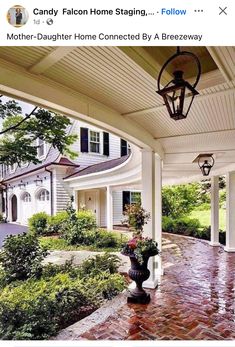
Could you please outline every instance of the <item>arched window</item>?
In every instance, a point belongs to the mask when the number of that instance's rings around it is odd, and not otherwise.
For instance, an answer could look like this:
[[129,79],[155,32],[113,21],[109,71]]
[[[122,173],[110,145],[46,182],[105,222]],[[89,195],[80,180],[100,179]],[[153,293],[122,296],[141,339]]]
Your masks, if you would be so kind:
[[31,202],[31,195],[27,192],[26,191],[22,197],[22,200],[25,202]]
[[41,201],[49,201],[50,199],[50,195],[48,190],[44,189],[40,191],[38,195],[38,200]]

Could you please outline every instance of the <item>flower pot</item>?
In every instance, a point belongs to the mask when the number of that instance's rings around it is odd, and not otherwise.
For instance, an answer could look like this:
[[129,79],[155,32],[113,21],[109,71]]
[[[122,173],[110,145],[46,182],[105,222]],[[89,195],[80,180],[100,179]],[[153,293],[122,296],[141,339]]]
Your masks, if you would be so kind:
[[143,282],[147,280],[150,276],[150,272],[147,267],[149,256],[144,257],[142,265],[138,260],[137,260],[135,256],[131,255],[129,256],[131,263],[131,268],[128,273],[130,278],[136,283],[136,288],[129,292],[129,294],[127,300],[128,303],[137,303],[146,304],[150,302],[150,294],[146,293],[142,286]]

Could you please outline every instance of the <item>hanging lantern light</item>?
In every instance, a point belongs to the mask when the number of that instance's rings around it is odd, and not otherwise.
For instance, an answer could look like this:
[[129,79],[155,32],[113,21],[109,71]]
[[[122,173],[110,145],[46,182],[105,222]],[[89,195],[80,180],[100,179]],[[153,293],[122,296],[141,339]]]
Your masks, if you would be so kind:
[[213,157],[212,154],[201,154],[203,155],[199,155],[198,159],[198,163],[199,167],[200,168],[203,175],[204,176],[208,176],[210,173],[211,169],[214,165],[214,161],[215,162]]
[[[175,120],[185,119],[187,117],[195,96],[199,94],[195,88],[200,78],[201,74],[201,65],[199,60],[197,56],[191,52],[184,51],[180,51],[178,46],[177,52],[166,61],[161,70],[158,77],[157,86],[158,88],[157,93],[162,96],[170,117]],[[168,65],[173,61],[179,58],[181,56],[190,56],[195,61],[197,68],[197,76],[194,83],[192,85],[187,81],[183,77],[184,71],[180,70],[176,70],[173,72],[174,78],[166,85],[161,89],[161,82],[162,76]],[[187,103],[186,99],[187,97]]]

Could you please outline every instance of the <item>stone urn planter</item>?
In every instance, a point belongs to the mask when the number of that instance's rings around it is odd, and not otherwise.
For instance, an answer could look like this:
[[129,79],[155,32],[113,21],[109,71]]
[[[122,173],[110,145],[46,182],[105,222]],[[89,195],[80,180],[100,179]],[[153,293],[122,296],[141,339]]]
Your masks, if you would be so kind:
[[141,265],[134,255],[130,255],[132,256],[129,256],[131,264],[131,268],[128,273],[130,278],[134,281],[135,281],[136,285],[135,289],[131,290],[128,295],[127,302],[130,303],[137,303],[146,304],[150,302],[150,294],[146,293],[142,286],[144,281],[148,279],[150,275],[150,271],[149,271],[147,266],[149,258],[150,257],[145,257],[142,264]]
[[150,272],[147,267],[148,263],[149,257],[159,254],[158,246],[157,242],[152,239],[148,237],[143,237],[143,227],[151,218],[149,213],[145,211],[140,202],[130,205],[126,205],[124,215],[126,218],[123,222],[127,224],[129,229],[133,231],[133,238],[123,245],[121,253],[126,256],[130,257],[131,267],[128,273],[130,278],[135,281],[136,285],[135,289],[129,292],[127,303],[135,303],[146,304],[150,302],[150,295],[144,290],[142,286],[144,281],[148,279],[150,275]]

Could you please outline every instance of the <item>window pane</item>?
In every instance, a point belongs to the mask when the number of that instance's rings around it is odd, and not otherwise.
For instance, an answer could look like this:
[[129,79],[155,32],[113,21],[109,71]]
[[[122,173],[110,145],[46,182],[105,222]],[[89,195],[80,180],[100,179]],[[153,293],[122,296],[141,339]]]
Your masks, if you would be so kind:
[[99,144],[95,143],[90,143],[90,151],[95,153],[99,153]]

